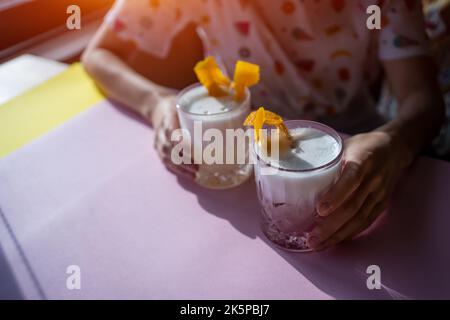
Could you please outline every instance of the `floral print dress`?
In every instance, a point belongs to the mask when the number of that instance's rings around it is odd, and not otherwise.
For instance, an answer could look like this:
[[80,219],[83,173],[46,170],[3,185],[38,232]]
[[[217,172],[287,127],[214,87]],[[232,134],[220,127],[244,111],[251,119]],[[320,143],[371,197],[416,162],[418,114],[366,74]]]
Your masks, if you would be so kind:
[[[370,87],[380,74],[382,61],[429,54],[428,39],[425,30],[421,1],[416,0],[213,0],[118,0],[106,18],[108,26],[125,40],[133,40],[141,50],[159,57],[167,56],[173,37],[190,23],[195,23],[207,55],[213,55],[231,75],[237,59],[244,60],[261,65],[261,83],[252,89],[252,100],[254,107],[262,105],[288,118],[317,120],[326,123],[339,130],[350,133],[370,130],[386,121],[378,112]],[[382,30],[369,30],[366,23],[369,16],[365,10],[374,3],[382,8]]]

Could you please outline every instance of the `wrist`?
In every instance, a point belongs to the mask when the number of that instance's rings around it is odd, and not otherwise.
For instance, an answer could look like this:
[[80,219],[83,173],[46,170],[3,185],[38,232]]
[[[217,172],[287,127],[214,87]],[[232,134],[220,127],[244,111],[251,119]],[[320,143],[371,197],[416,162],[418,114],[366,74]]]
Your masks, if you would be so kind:
[[172,115],[177,113],[176,108],[176,95],[160,95],[154,103],[153,102],[154,107],[151,116],[150,121],[153,127],[158,127],[165,118]]
[[152,125],[153,123],[152,119],[155,113],[155,110],[157,106],[160,99],[160,95],[156,92],[152,91],[148,91],[145,95],[142,100],[142,102],[139,107],[139,112],[143,118],[150,122]]
[[407,166],[411,165],[417,153],[408,143],[408,139],[406,139],[405,134],[400,128],[394,126],[390,127],[389,126],[376,130],[383,132],[388,135],[390,139],[391,149],[396,156],[399,166],[402,168],[409,167]]

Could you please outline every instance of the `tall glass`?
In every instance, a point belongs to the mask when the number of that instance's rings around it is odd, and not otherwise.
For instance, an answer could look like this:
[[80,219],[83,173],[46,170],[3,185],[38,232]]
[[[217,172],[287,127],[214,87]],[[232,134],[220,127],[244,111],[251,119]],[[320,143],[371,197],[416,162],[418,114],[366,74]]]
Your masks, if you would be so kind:
[[[195,84],[180,92],[177,101],[177,109],[181,128],[189,132],[192,142],[191,155],[195,154],[196,150],[202,152],[212,141],[195,141],[196,132],[195,128],[201,124],[202,134],[211,129],[219,130],[222,134],[223,140],[223,163],[206,163],[204,158],[196,175],[196,182],[201,186],[210,189],[227,189],[235,187],[246,181],[252,175],[252,167],[248,160],[249,153],[248,142],[236,139],[232,141],[226,141],[227,136],[226,129],[243,129],[243,123],[250,110],[250,101],[251,99],[249,90],[246,91],[246,95],[242,102],[234,102],[232,96],[220,98],[210,97],[205,87],[200,84]],[[230,152],[234,152],[233,162],[227,162],[227,156]]]
[[[333,184],[340,174],[343,150],[343,141],[337,132],[326,126],[312,121],[287,121],[285,124],[291,133],[302,128],[306,133],[309,129],[312,134],[330,136],[333,140],[333,152],[330,157],[330,150],[326,150],[328,144],[320,143],[320,139],[316,140],[312,139],[303,141],[308,144],[306,150],[315,148],[315,140],[319,144],[314,156],[310,158],[321,165],[316,166],[312,163],[301,169],[287,169],[264,157],[256,144],[254,148],[255,166],[255,175],[259,200],[261,207],[261,224],[264,233],[269,240],[285,250],[300,252],[311,251],[307,244],[307,239],[309,234],[319,221],[316,208],[319,197]],[[298,140],[300,151],[302,147],[302,140]],[[321,151],[324,156],[325,162],[320,159]]]

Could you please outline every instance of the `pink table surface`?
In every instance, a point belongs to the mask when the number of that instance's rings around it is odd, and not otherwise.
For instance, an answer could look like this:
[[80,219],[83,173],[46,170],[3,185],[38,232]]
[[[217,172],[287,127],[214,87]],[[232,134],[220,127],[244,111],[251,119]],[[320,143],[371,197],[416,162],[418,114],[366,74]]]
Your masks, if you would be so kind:
[[[196,299],[338,299],[361,298],[367,299],[450,298],[450,229],[450,164],[422,157],[405,173],[396,189],[387,215],[369,235],[323,253],[301,254],[288,253],[275,248],[263,237],[258,224],[258,205],[253,181],[230,191],[208,191],[172,175],[165,170],[152,149],[152,131],[105,102],[93,108],[8,157],[0,161],[0,243],[4,254],[0,263],[9,267],[10,276],[24,298],[75,299],[81,298]],[[82,271],[82,291],[69,291],[65,286],[67,265],[78,264]],[[381,267],[382,290],[367,290],[365,268],[375,264]]]

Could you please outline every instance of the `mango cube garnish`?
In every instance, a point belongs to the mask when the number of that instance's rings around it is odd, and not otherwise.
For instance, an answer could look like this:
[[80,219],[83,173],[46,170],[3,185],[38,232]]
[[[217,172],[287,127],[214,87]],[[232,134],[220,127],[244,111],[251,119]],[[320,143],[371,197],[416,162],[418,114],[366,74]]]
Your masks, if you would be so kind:
[[226,88],[230,86],[231,82],[227,76],[223,74],[216,61],[213,57],[209,57],[197,63],[194,70],[201,84],[206,87],[210,95],[215,97],[219,97],[228,94]]
[[260,69],[258,65],[242,61],[238,61],[236,64],[234,76],[234,82],[233,84],[235,92],[235,98],[234,96],[235,101],[241,101],[245,96],[245,89],[255,85],[259,82],[260,78]]
[[222,71],[213,56],[209,56],[196,64],[194,70],[200,83],[207,88],[210,96],[217,97],[225,96],[230,93],[230,89],[233,88],[235,92],[234,99],[236,101],[242,101],[245,96],[245,89],[257,84],[259,82],[260,78],[259,74],[260,70],[259,66],[257,65],[242,61],[238,61],[236,65],[233,84],[231,81]]
[[263,128],[264,124],[270,125],[275,127],[280,130],[280,139],[283,137],[287,139],[290,144],[293,140],[287,128],[284,124],[282,117],[272,112],[265,110],[264,107],[260,107],[257,111],[251,113],[244,122],[244,126],[254,126],[254,132],[255,140],[258,144],[261,140],[260,131]]

